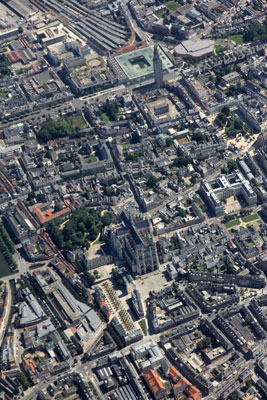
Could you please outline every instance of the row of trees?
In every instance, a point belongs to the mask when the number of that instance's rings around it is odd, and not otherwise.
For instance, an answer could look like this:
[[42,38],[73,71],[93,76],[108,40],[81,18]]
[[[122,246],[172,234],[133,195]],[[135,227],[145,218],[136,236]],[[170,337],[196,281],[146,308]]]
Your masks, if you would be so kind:
[[13,243],[3,224],[1,222],[0,225],[0,248],[9,265],[13,265],[16,269],[17,265],[17,264],[15,260],[14,259],[13,255],[15,252],[15,248]]
[[30,386],[30,384],[27,377],[26,376],[23,372],[19,372],[17,376],[17,377],[23,388],[23,390],[27,390]]
[[0,235],[2,239],[5,243],[11,253],[14,254],[15,252],[15,248],[14,244],[6,230],[3,224],[4,223],[0,223]]
[[69,220],[65,225],[63,229],[59,228],[60,222],[58,221],[51,221],[47,227],[47,231],[54,242],[61,250],[73,250],[80,247],[84,247],[89,248],[90,242],[95,240],[103,227],[110,225],[113,215],[111,212],[105,212],[102,216],[100,210],[96,209],[88,210],[84,207],[73,213]]
[[4,55],[0,55],[0,78],[2,79],[6,77],[11,73],[9,69],[9,65],[10,65],[9,61],[6,59]]

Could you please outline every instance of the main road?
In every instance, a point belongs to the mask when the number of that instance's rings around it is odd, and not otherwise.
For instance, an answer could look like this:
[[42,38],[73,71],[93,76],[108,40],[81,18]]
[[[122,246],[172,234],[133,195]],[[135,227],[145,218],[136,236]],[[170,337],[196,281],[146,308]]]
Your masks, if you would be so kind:
[[128,4],[128,1],[126,0],[121,0],[121,4],[122,3],[126,13],[128,17],[132,28],[135,32],[140,38],[141,40],[145,41],[149,41],[150,39],[148,33],[144,32],[139,26],[138,28],[137,22],[133,19],[130,11],[127,4]]
[[[2,323],[0,327],[0,348],[2,344],[2,343],[5,333],[6,330],[12,304],[12,294],[9,281],[6,282],[7,294],[7,301],[5,313]],[[1,280],[3,281],[2,277]]]

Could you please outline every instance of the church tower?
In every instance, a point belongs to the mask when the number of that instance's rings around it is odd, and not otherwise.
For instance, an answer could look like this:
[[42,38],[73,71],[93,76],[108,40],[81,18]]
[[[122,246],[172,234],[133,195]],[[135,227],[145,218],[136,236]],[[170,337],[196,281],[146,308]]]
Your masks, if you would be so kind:
[[163,69],[162,62],[158,51],[158,47],[156,44],[154,47],[153,64],[154,70],[154,74],[156,86],[157,88],[161,88],[164,86],[163,75]]

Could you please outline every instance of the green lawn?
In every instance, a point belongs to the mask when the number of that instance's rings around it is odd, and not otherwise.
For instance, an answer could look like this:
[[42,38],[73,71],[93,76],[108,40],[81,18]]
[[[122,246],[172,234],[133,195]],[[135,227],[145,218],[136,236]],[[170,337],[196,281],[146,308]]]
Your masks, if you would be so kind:
[[166,11],[164,11],[156,13],[156,15],[159,19],[160,18],[164,17],[166,13],[164,12]]
[[165,2],[166,7],[170,10],[172,11],[176,11],[180,6],[180,4],[174,1],[170,1],[166,3]]
[[235,35],[231,35],[227,37],[228,39],[233,41],[237,44],[239,45],[243,44],[243,35],[238,35],[239,34]]
[[250,215],[242,217],[242,221],[245,222],[249,222],[259,219],[259,216],[257,214],[253,214],[251,215]]
[[128,142],[126,142],[122,144],[123,149],[124,149],[128,148],[131,144]]
[[3,98],[7,98],[8,96],[8,92],[4,91],[0,91],[0,97]]
[[240,223],[239,219],[235,220],[232,220],[225,223],[225,227],[228,228],[230,228],[236,225],[240,225]]
[[139,321],[139,324],[142,330],[144,335],[146,336],[147,334],[147,328],[146,321],[145,319],[141,319],[143,320]]
[[97,157],[93,156],[89,156],[87,160],[89,164],[90,163],[95,162],[97,161]]
[[96,241],[92,244],[96,245],[100,245],[104,243],[105,242],[100,239],[96,239],[98,240],[94,240]]
[[106,123],[108,123],[110,120],[107,114],[106,113],[102,113],[101,116],[101,120]]

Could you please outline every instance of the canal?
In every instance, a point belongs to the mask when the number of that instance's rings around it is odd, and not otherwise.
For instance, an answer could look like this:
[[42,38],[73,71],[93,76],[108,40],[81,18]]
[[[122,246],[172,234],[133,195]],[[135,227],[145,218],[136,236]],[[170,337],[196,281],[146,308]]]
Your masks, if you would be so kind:
[[0,278],[11,274],[13,273],[5,259],[5,258],[1,252],[0,253]]

